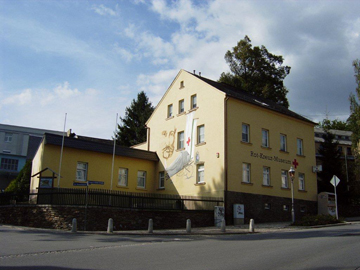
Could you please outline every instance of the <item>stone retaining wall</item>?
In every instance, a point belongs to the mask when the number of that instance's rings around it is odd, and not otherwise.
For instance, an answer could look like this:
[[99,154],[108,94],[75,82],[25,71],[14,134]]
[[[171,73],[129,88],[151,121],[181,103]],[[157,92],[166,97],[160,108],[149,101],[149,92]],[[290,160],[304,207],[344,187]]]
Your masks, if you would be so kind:
[[148,227],[148,220],[153,218],[154,229],[167,229],[186,228],[186,219],[190,219],[193,227],[214,226],[214,211],[183,211],[177,210],[171,211],[149,210],[126,209],[106,207],[96,207],[90,206],[86,209],[80,206],[29,205],[11,205],[7,206],[0,206],[0,224],[4,224],[21,226],[70,230],[73,218],[77,218],[78,230],[85,230],[85,211],[86,213],[86,230],[91,231],[106,231],[109,217],[114,220],[114,230],[146,230]]

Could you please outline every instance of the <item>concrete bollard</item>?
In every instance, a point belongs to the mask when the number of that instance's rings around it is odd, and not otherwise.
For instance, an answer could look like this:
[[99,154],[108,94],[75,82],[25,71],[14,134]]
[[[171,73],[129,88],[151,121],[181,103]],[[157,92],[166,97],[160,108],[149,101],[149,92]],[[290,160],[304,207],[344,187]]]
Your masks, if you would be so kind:
[[71,231],[72,233],[76,233],[77,231],[77,222],[76,218],[73,218],[72,223],[72,227]]
[[113,219],[111,218],[109,218],[108,222],[107,233],[113,233]]
[[148,228],[148,233],[153,233],[153,220],[151,219],[149,219]]
[[249,232],[254,233],[255,232],[255,228],[254,221],[253,219],[250,219],[249,228]]
[[186,231],[187,233],[191,233],[191,220],[189,219],[187,219],[186,224]]
[[226,224],[225,219],[223,219],[221,225],[221,232],[225,232],[226,230]]

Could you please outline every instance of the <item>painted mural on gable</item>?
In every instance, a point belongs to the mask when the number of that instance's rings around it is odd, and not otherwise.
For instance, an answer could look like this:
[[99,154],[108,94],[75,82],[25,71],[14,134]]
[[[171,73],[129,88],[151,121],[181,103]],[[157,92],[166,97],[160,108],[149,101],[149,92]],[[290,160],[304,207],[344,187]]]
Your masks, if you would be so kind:
[[[187,179],[193,177],[194,171],[194,152],[196,133],[196,127],[197,119],[194,119],[194,112],[190,112],[192,113],[187,114],[186,126],[184,140],[184,151],[179,152],[175,160],[168,166],[165,164],[166,168],[165,169],[169,178],[177,174],[180,176],[183,176]],[[162,149],[163,157],[165,161],[170,158],[174,154],[175,146],[176,128],[168,132],[163,130],[162,135],[167,138],[165,145]]]

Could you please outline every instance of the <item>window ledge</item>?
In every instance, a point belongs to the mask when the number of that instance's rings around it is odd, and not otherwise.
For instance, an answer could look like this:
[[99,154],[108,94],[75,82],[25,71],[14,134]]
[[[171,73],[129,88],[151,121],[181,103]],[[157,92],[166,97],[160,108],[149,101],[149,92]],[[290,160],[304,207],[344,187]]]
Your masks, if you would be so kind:
[[268,150],[272,150],[272,148],[270,147],[265,146],[261,146],[262,149]]
[[262,185],[262,187],[267,188],[273,188],[273,186],[269,185]]
[[161,191],[165,190],[165,187],[160,187],[155,190]]
[[305,193],[307,193],[307,190],[300,190],[299,188],[298,192]]
[[195,108],[189,110],[188,113],[193,112],[191,111],[195,111],[200,107],[195,107]]
[[206,182],[199,182],[193,185],[197,186],[201,186],[206,184]]
[[117,188],[129,189],[129,187],[128,186],[116,185]]
[[166,121],[174,118],[174,116],[170,116],[172,117],[169,117],[165,119]]
[[142,187],[136,187],[136,191],[137,190],[147,191],[147,189]]
[[278,151],[285,154],[289,154],[289,152],[288,151],[280,150]]
[[305,155],[301,155],[297,154],[298,158],[299,157],[305,158],[306,156]]
[[254,186],[253,185],[253,183],[249,182],[243,182],[242,180],[241,184],[244,185]]
[[288,191],[292,190],[290,188],[282,187],[280,188],[283,190],[290,190]]
[[242,144],[252,146],[253,144],[249,142],[241,141],[239,142]]
[[182,112],[176,115],[177,116],[181,116],[186,114],[185,110],[184,112]]
[[199,143],[195,145],[196,147],[204,145],[206,145],[206,142],[201,142],[203,143]]
[[176,152],[180,152],[185,150],[185,148],[180,148],[175,150]]

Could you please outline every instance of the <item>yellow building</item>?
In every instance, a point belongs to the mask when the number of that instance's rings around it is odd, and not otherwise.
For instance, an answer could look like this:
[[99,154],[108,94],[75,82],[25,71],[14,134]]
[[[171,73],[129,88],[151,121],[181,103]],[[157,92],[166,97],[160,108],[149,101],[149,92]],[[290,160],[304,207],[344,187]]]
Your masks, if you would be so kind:
[[294,186],[295,212],[297,217],[308,213],[316,214],[317,189],[316,174],[312,171],[315,164],[314,123],[307,119],[273,102],[247,94],[230,86],[181,70],[176,77],[162,98],[147,122],[148,133],[147,142],[133,147],[156,152],[160,160],[156,169],[158,177],[157,192],[192,196],[223,197],[227,222],[232,222],[233,204],[243,204],[245,209],[245,219],[253,218],[258,221],[267,221],[290,220],[291,202],[291,183],[288,172],[292,165],[295,169]]
[[113,146],[112,141],[76,136],[72,135],[64,137],[64,143],[61,166],[60,178],[58,177],[59,173],[60,161],[63,136],[45,133],[43,139],[33,160],[31,185],[30,192],[36,193],[38,188],[48,188],[53,187],[70,188],[83,187],[88,182],[92,183],[91,188],[111,190],[120,190],[130,192],[142,192],[155,193],[155,172],[158,161],[157,153],[124,147],[116,146],[113,163]]

